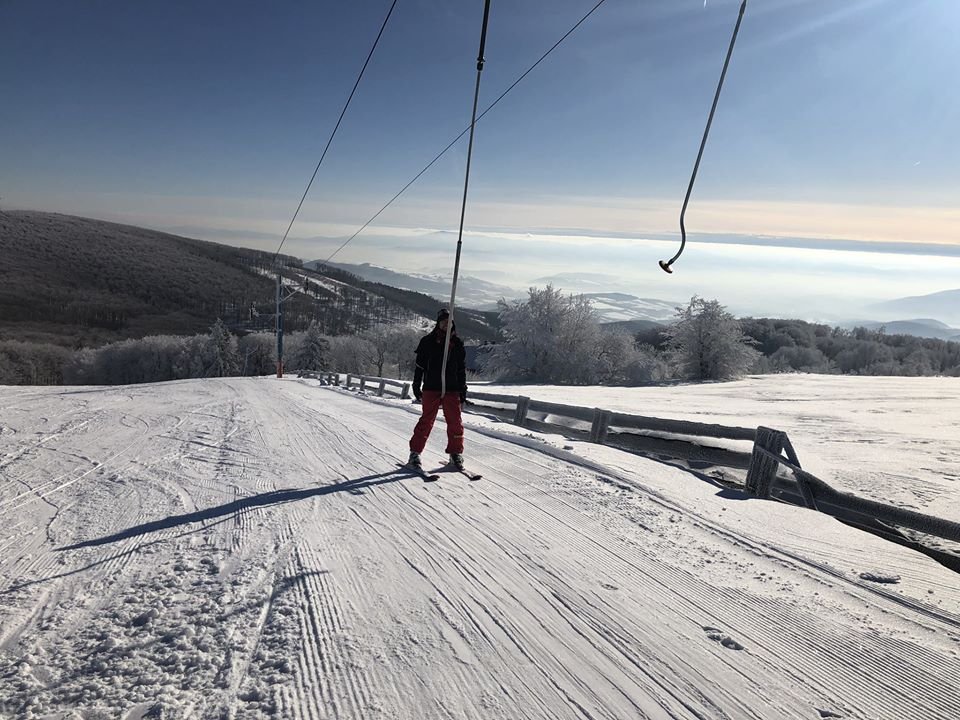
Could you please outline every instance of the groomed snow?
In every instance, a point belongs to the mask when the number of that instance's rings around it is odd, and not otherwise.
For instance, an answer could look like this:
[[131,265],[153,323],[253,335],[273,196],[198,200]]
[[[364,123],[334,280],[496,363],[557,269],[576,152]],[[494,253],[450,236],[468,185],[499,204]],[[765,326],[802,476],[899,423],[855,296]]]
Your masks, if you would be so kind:
[[[114,388],[0,388],[0,716],[14,718],[629,718],[912,718],[953,720],[960,705],[960,595],[956,575],[926,557],[801,508],[746,498],[674,467],[608,448],[541,436],[475,416],[467,417],[467,463],[485,477],[476,483],[450,472],[431,485],[397,472],[418,408],[293,379],[262,378],[190,381]],[[803,409],[853,442],[860,417],[818,398]],[[889,393],[835,379],[846,397],[862,397],[864,438],[876,431],[866,410],[891,401]],[[771,407],[766,423],[789,431],[803,459],[814,459],[813,451]],[[757,420],[742,392],[727,414],[741,426]],[[428,469],[442,460],[444,426],[438,423],[426,455]],[[694,388],[667,390],[685,412],[695,415]],[[719,386],[701,387],[706,413]],[[915,407],[915,421],[941,423]],[[651,402],[633,412],[660,414]]]

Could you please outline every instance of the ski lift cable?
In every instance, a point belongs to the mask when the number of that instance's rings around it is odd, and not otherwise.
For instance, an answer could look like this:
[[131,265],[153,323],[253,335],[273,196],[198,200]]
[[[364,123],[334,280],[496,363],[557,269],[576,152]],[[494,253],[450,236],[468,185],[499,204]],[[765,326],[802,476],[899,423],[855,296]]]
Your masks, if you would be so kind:
[[[367,221],[334,251],[323,263],[327,263],[341,251],[372,223],[461,139],[472,129],[474,123],[470,124],[441,151]],[[475,118],[477,123],[489,112],[542,62],[603,4],[607,1],[600,0],[584,15],[505,90]]]
[[374,42],[359,73],[357,78],[323,151],[283,237],[273,259],[275,263],[282,248],[311,188],[313,182],[338,130],[363,76],[366,69],[382,36],[398,0],[393,0]]
[[732,36],[705,129],[684,200],[680,216],[681,241],[680,250],[668,261],[658,261],[661,268],[666,272],[672,274],[671,266],[680,256],[685,248],[686,240],[686,231],[684,221],[686,211],[693,188],[720,96],[724,81],[748,1],[742,0],[737,21]]
[[449,354],[450,342],[454,320],[454,312],[459,269],[461,255],[463,230],[468,191],[475,125],[477,121],[477,110],[482,72],[484,64],[484,54],[490,7],[490,0],[485,0],[477,65],[477,70],[467,153],[464,186],[460,217],[459,229],[449,307],[449,314],[446,330],[443,360],[441,367],[441,399],[446,395],[446,371]]

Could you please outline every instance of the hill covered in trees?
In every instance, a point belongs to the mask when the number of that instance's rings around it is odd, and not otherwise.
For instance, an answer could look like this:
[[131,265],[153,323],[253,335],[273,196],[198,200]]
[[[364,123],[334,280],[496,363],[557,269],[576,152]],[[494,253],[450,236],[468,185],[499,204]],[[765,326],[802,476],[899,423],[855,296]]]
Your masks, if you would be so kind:
[[76,217],[47,213],[6,211],[0,214],[0,251],[4,260],[0,267],[0,339],[33,341],[72,346],[96,346],[109,341],[165,333],[190,334],[206,330],[217,317],[233,323],[253,308],[268,313],[275,286],[263,273],[272,265],[270,254],[181,237],[141,228]]
[[[204,332],[219,318],[235,333],[272,329],[275,321],[275,265],[272,253],[182,237],[152,230],[91,219],[49,213],[9,211],[0,214],[0,341],[46,343],[73,348],[96,347],[114,341],[156,335],[188,335]],[[284,302],[284,328],[290,331],[304,330],[316,321],[324,332],[335,335],[361,333],[377,323],[413,323],[435,317],[439,302],[426,295],[369,282],[336,268],[306,270],[298,258],[280,256],[286,290],[300,289]],[[457,315],[461,334],[481,341],[496,338],[496,314],[461,309]]]

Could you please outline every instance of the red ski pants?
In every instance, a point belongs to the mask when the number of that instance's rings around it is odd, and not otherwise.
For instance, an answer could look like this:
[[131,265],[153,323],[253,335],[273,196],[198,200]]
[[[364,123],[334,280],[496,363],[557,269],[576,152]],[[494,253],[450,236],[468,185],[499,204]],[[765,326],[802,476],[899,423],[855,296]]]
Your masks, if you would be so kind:
[[[423,452],[441,405],[441,391],[429,391],[425,390],[422,394],[422,414],[415,428],[409,443],[410,450],[419,453]],[[443,414],[446,422],[447,434],[447,442],[446,453],[462,453],[464,432],[461,415],[461,407],[459,393],[455,392],[447,392],[442,401]]]

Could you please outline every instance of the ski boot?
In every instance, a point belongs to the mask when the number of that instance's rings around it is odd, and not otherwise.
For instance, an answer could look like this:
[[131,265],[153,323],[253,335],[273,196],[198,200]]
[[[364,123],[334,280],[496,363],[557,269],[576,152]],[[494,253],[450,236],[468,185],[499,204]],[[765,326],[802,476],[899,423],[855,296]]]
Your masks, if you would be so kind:
[[450,464],[458,470],[464,470],[464,459],[462,454],[458,453],[450,453]]
[[411,450],[407,464],[416,468],[422,468],[421,458],[419,453]]

